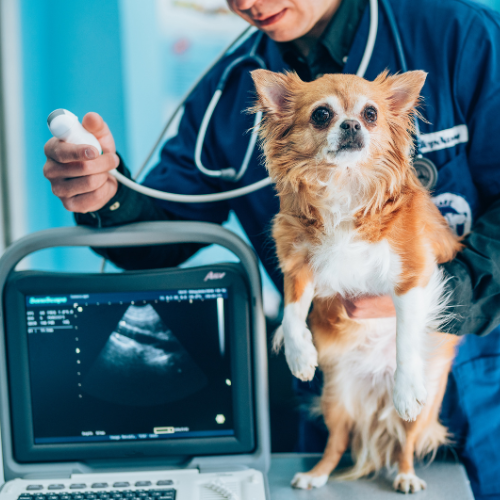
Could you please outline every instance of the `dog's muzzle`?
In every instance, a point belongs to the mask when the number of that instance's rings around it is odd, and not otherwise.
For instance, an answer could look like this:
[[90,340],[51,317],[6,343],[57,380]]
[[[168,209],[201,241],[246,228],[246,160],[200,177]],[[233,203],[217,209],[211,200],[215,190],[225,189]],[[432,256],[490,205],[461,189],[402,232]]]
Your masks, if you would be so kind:
[[362,133],[361,128],[361,124],[356,120],[348,119],[343,122],[340,126],[342,132],[340,138],[338,146],[338,152],[345,151],[357,151],[361,150],[364,146],[364,142]]

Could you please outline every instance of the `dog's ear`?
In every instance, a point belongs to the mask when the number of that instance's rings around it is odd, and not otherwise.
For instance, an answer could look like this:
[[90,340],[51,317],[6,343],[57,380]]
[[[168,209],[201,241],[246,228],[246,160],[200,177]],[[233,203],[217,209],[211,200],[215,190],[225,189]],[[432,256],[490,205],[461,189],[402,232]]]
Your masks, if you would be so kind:
[[415,71],[410,71],[400,74],[387,76],[387,71],[378,76],[375,81],[381,83],[387,90],[388,99],[392,110],[401,113],[406,113],[410,111],[419,104],[421,90],[425,82],[427,75],[424,71],[417,70]]
[[300,79],[296,74],[290,73],[277,73],[262,69],[258,69],[251,72],[258,96],[258,101],[254,109],[263,111],[278,119],[283,119],[289,110],[291,105],[291,98],[293,94],[293,90],[296,85],[302,83]]

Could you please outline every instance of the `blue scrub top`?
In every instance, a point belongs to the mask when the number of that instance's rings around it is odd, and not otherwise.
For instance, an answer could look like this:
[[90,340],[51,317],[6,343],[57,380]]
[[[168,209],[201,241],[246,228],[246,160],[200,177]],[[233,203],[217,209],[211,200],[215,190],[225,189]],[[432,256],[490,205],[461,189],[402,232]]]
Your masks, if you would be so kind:
[[[500,192],[500,140],[497,136],[500,130],[500,16],[491,10],[468,0],[390,0],[400,32],[408,68],[428,71],[428,77],[422,92],[423,98],[422,114],[427,122],[420,121],[422,153],[436,164],[440,176],[432,194],[434,201],[457,235],[469,233],[475,220]],[[443,404],[442,417],[464,446],[462,453],[476,496],[495,495],[487,498],[500,498],[500,333],[498,329],[482,339],[470,334],[463,340],[450,377],[450,386]],[[202,175],[194,165],[195,142],[202,118],[223,71],[231,61],[249,51],[255,40],[255,34],[233,53],[225,58],[209,73],[187,101],[177,135],[166,143],[161,154],[161,161],[146,178],[144,184],[161,190],[187,194],[201,194],[224,191],[251,184],[267,176],[259,149],[255,150],[247,172],[237,184]],[[244,112],[254,103],[255,91],[249,72],[256,66],[244,63],[232,74],[208,128],[202,155],[202,164],[215,170],[232,167],[238,170],[245,154],[254,117]],[[279,209],[279,202],[272,186],[246,196],[222,202],[206,204],[180,204],[164,201],[158,202],[167,210],[184,218],[219,223],[226,220],[231,209],[235,212],[267,271],[280,290],[283,286],[270,233],[271,220]],[[384,11],[379,6],[379,25],[373,56],[364,76],[371,81],[387,67],[392,74],[400,70],[395,46]],[[365,49],[369,28],[369,8],[367,8],[359,27],[344,69],[346,73],[356,73]],[[290,69],[283,61],[275,43],[264,36],[258,51],[270,70],[279,72]]]

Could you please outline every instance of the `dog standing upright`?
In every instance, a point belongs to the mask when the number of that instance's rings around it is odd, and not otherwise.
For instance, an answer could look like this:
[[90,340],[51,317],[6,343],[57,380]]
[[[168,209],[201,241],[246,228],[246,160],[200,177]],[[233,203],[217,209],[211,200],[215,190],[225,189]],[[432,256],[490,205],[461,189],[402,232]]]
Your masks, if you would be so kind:
[[[283,323],[275,337],[275,346],[284,345],[287,362],[293,374],[304,382],[312,379],[318,363],[325,377],[320,407],[330,434],[322,460],[310,472],[297,474],[291,484],[303,489],[324,485],[350,442],[356,465],[345,477],[356,478],[397,463],[399,471],[393,486],[403,492],[417,492],[426,486],[414,473],[413,456],[430,453],[446,440],[447,431],[437,420],[457,339],[437,332],[445,317],[446,298],[443,275],[437,265],[453,259],[461,246],[417,178],[411,165],[413,116],[426,75],[422,70],[390,76],[385,71],[373,83],[353,75],[328,75],[306,84],[296,74],[277,74],[262,69],[252,72],[258,95],[255,111],[262,110],[265,118],[260,128],[267,168],[280,198],[280,212],[274,219],[273,230],[280,266],[284,274],[285,308]],[[396,318],[350,320],[340,298],[391,294],[396,310]]]

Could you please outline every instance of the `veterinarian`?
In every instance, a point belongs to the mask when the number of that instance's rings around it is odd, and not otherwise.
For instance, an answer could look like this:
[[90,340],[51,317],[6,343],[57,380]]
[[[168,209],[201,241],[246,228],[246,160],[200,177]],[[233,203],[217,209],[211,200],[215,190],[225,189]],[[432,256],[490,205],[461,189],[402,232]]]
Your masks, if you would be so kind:
[[[450,377],[441,417],[455,436],[458,451],[465,464],[477,499],[500,499],[500,330],[496,328],[500,321],[500,91],[500,15],[469,0],[390,0],[400,34],[409,69],[422,69],[429,73],[423,92],[420,151],[437,166],[437,181],[433,187],[433,199],[457,235],[464,236],[466,248],[454,261],[443,265],[450,278],[451,309],[455,316],[447,331],[464,337]],[[112,133],[96,113],[86,114],[83,125],[99,139],[105,153],[98,157],[95,148],[65,144],[51,138],[46,145],[45,175],[66,209],[74,212],[78,224],[100,227],[155,220],[198,220],[222,224],[230,210],[234,210],[271,278],[282,290],[282,277],[277,269],[268,229],[279,203],[271,186],[242,197],[210,204],[184,204],[154,200],[122,186],[107,172],[115,167],[130,177],[130,173],[116,153]],[[228,0],[231,10],[265,33],[257,51],[270,71],[295,70],[305,82],[327,73],[356,73],[366,47],[370,21],[368,0]],[[200,174],[194,162],[195,144],[201,121],[224,69],[239,56],[250,51],[256,34],[215,66],[187,100],[177,135],[165,143],[159,164],[148,174],[143,184],[156,189],[186,194],[203,194],[230,190],[262,180],[267,176],[259,151],[255,150],[245,175],[236,183]],[[241,165],[248,143],[248,131],[254,118],[242,112],[252,104],[254,88],[249,73],[256,66],[248,62],[232,74],[208,128],[201,157],[204,166],[213,170]],[[101,254],[126,270],[179,265],[201,247],[196,243],[161,247],[99,250]],[[378,30],[374,50],[365,77],[371,80],[388,67],[392,73],[400,70],[395,43],[390,31],[386,13],[379,7]],[[390,297],[368,297],[345,302],[350,316],[361,318],[395,315]],[[299,451],[322,451],[326,436],[322,427],[303,421],[300,430]],[[296,384],[301,392],[320,391],[319,377],[311,384]],[[420,172],[427,178],[432,172]]]

